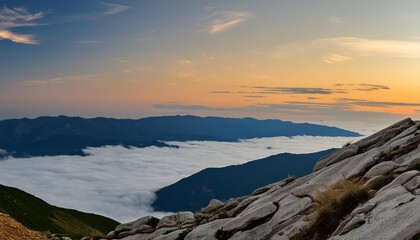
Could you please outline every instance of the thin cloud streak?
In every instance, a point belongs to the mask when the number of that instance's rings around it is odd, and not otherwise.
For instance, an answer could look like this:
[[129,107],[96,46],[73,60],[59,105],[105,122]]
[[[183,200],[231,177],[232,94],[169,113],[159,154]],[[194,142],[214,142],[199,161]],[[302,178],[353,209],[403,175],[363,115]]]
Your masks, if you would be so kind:
[[244,86],[242,87],[247,88],[258,89],[262,91],[256,93],[265,94],[312,94],[329,95],[335,93],[347,93],[341,89],[318,88],[312,88],[292,87],[268,87],[264,86],[248,87]]
[[[327,119],[332,120],[355,121],[396,121],[404,117],[402,115],[380,111],[366,111],[354,110],[353,107],[360,106],[369,106],[382,108],[386,107],[385,102],[379,102],[345,99],[343,98],[331,103],[319,102],[307,102],[291,101],[277,104],[277,103],[270,104],[262,103],[240,107],[217,107],[202,105],[172,104],[157,104],[153,105],[153,108],[177,111],[201,111],[242,113],[268,113],[281,114],[288,119],[300,119],[304,116],[306,119],[323,120]],[[389,106],[417,106],[417,104],[391,103],[390,101]]]
[[16,43],[28,44],[37,45],[39,44],[39,41],[34,38],[34,35],[28,34],[17,34],[7,30],[1,30],[0,28],[0,40],[2,40],[6,39]]
[[355,99],[343,98],[339,98],[338,101],[341,102],[352,105],[358,106],[362,106],[377,107],[386,108],[394,106],[403,107],[420,107],[420,103],[404,102],[392,102],[372,101]]
[[68,16],[66,17],[64,22],[82,21],[85,20],[93,20],[98,19],[104,17],[115,15],[130,9],[132,7],[128,6],[119,4],[104,2],[100,2],[103,8],[101,11],[93,12],[84,14]]
[[420,42],[410,41],[402,41],[382,39],[374,39],[351,37],[339,37],[335,38],[331,38],[323,39],[316,41],[319,43],[328,45],[346,50],[361,56],[383,56],[387,57],[410,58],[420,58]]
[[45,80],[27,80],[19,83],[19,85],[26,86],[33,86],[49,84],[59,83],[62,82],[63,78],[59,77],[56,77],[58,78],[54,78]]
[[6,39],[16,43],[29,44],[35,45],[39,44],[39,41],[35,39],[35,36],[31,34],[19,34],[11,31],[11,29],[18,27],[31,27],[41,25],[33,21],[43,18],[45,15],[45,13],[39,12],[31,14],[26,8],[21,7],[17,7],[11,8],[3,7],[0,11],[0,40]]
[[211,22],[207,25],[210,25],[206,30],[208,33],[213,34],[224,32],[230,30],[241,23],[247,21],[250,17],[254,16],[251,13],[243,11],[218,11],[205,18],[207,20]]
[[123,5],[119,4],[104,2],[101,3],[106,7],[106,10],[101,14],[107,16],[114,15],[127,10],[131,8],[128,6]]
[[17,7],[11,8],[3,7],[0,11],[0,29],[6,29],[18,27],[36,26],[40,25],[32,21],[37,20],[43,18],[46,14],[42,12],[38,12],[33,14],[29,13],[27,9],[23,7]]
[[420,41],[407,41],[383,39],[376,39],[353,37],[340,37],[317,39],[310,41],[301,42],[290,44],[286,44],[278,46],[274,53],[269,53],[275,58],[280,59],[284,59],[301,54],[318,51],[323,51],[330,53],[322,57],[322,61],[329,63],[347,62],[348,61],[353,60],[357,57],[381,57],[404,58],[420,58]]
[[352,60],[352,58],[345,56],[337,54],[331,54],[324,57],[323,61],[330,64],[336,63],[340,63],[345,62]]
[[391,88],[387,86],[383,85],[371,84],[335,84],[336,87],[350,87],[351,90],[362,91],[370,92],[373,91],[386,90],[390,90]]

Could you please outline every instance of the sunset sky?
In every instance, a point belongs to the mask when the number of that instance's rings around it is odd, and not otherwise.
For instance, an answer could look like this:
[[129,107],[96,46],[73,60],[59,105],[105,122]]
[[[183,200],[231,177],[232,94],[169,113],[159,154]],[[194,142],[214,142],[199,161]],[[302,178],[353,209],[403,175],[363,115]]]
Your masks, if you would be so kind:
[[0,0],[0,119],[57,115],[96,117],[136,118],[158,115],[186,115],[273,118],[301,121],[354,121],[377,122],[394,121],[405,117],[420,118],[420,1],[367,0],[340,1],[334,0],[289,1],[275,0],[124,0],[114,1],[58,0],[40,1]]

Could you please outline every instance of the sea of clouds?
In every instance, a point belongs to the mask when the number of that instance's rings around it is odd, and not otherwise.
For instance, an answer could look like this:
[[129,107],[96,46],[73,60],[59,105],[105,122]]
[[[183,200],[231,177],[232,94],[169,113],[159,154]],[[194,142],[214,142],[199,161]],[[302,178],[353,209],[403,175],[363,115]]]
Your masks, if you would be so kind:
[[121,146],[109,146],[98,148],[89,148],[84,151],[90,155],[85,157],[77,156],[36,157],[28,158],[10,158],[0,161],[0,184],[16,187],[32,194],[54,205],[104,215],[122,222],[130,221],[145,215],[161,216],[165,213],[154,212],[151,205],[155,198],[154,192],[160,188],[164,187],[207,167],[221,167],[236,164],[240,164],[272,155],[285,152],[296,153],[306,153],[319,151],[335,147],[341,147],[349,141],[356,141],[361,138],[296,136],[291,138],[285,137],[263,138],[247,140],[232,143],[203,141],[177,142],[167,142],[170,144],[179,146],[179,148],[158,147],[136,148],[125,148]]

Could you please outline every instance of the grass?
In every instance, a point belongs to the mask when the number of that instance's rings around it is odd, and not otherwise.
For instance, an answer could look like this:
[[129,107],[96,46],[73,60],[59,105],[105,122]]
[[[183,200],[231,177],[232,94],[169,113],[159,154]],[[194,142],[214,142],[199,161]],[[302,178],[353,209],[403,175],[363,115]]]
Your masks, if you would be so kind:
[[295,181],[296,179],[296,177],[292,175],[287,175],[289,176],[285,179],[284,180],[285,186]]
[[311,224],[299,234],[293,237],[292,240],[300,240],[309,239],[320,240],[327,239],[336,229],[344,217],[350,213],[361,203],[366,202],[369,198],[368,190],[363,185],[365,181],[357,180],[349,180],[345,179],[326,188],[326,190],[322,192],[317,192],[314,197],[315,205],[315,209],[317,216]]
[[6,213],[28,228],[40,232],[50,232],[71,237],[76,239],[85,236],[91,237],[98,236],[103,236],[116,227],[119,223],[111,219],[101,216],[82,212],[74,210],[61,208],[53,206],[38,198],[32,195],[15,188],[0,185],[0,212]]

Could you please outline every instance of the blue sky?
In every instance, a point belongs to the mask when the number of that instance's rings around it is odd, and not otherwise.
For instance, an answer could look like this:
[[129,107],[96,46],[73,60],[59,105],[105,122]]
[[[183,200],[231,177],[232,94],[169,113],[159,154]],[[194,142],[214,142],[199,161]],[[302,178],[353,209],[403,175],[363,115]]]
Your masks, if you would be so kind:
[[[14,0],[0,2],[0,118],[23,117],[64,114],[69,115],[125,117],[135,118],[153,115],[182,114],[267,117],[297,120],[342,120],[352,116],[352,120],[395,120],[406,116],[417,117],[420,107],[418,93],[420,75],[417,69],[420,57],[420,1],[336,1],[328,0],[304,1],[252,0],[210,1],[199,0],[177,1],[164,0],[120,1],[28,1]],[[256,91],[256,87],[265,87],[277,91]],[[284,110],[285,105],[296,106],[291,110]],[[370,85],[370,91],[359,90]],[[346,117],[337,116],[343,113],[343,105]]]

